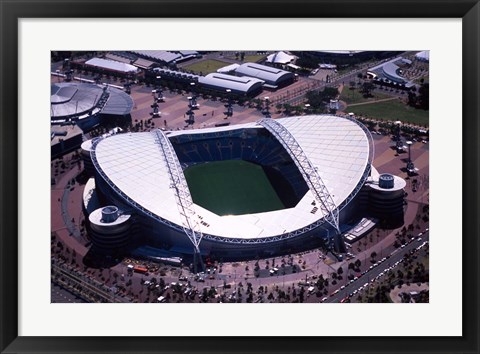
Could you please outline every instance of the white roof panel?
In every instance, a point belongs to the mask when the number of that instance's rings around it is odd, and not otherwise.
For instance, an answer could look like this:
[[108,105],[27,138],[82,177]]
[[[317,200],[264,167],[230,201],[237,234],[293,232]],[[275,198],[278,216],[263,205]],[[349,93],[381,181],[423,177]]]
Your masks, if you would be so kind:
[[110,70],[112,70],[126,73],[131,72],[137,72],[138,70],[135,66],[125,63],[117,61],[99,58],[93,58],[85,62],[85,64]]
[[239,77],[231,75],[219,73],[211,73],[203,77],[198,78],[199,83],[208,87],[220,89],[229,89],[236,93],[248,93],[252,90],[254,90],[259,87],[264,83],[263,81],[255,78],[249,77]]
[[183,56],[182,55],[162,50],[140,50],[136,51],[132,51],[133,53],[147,57],[157,61],[162,61],[168,63],[172,62],[175,60],[179,59]]
[[295,75],[291,72],[268,66],[254,63],[244,63],[238,67],[235,71],[237,75],[246,76],[257,78],[264,81],[269,84],[276,84],[282,80],[290,78]]
[[297,57],[290,55],[282,51],[281,51],[269,55],[268,57],[267,55],[267,62],[273,63],[284,64],[290,63],[292,61]]

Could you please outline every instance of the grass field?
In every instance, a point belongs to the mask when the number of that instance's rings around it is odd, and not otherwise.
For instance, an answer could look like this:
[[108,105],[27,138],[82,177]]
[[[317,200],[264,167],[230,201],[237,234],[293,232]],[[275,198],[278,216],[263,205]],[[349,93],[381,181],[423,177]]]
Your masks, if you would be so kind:
[[365,98],[360,91],[360,87],[358,87],[354,90],[350,90],[350,85],[345,85],[340,95],[340,99],[348,104],[353,104],[357,103],[370,102],[381,99],[391,98],[391,96],[382,92],[378,92],[378,90],[372,91],[373,97]]
[[230,160],[205,163],[187,168],[184,172],[194,202],[199,205],[219,215],[238,215],[283,209],[284,206],[268,179],[261,166],[244,161],[238,160]]
[[392,120],[398,120],[415,124],[429,126],[429,111],[413,108],[404,104],[404,103],[394,100],[393,101],[381,102],[356,106],[348,107],[348,111],[363,116],[377,119]]
[[184,69],[192,71],[196,73],[200,73],[206,74],[215,72],[220,68],[229,65],[229,63],[217,60],[209,59],[207,60],[202,61],[189,65],[185,66]]

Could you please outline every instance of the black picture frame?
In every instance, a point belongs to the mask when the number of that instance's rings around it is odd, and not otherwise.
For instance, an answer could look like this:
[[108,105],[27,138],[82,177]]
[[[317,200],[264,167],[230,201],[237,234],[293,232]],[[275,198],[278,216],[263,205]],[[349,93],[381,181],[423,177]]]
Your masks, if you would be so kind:
[[[0,347],[1,353],[163,353],[228,353],[259,352],[380,353],[479,353],[479,261],[478,173],[479,129],[479,24],[480,6],[477,0],[391,0],[312,0],[244,1],[198,0],[162,0],[78,1],[34,0],[20,1],[0,0],[1,21],[0,152],[0,252]],[[463,140],[462,215],[463,231],[462,261],[463,273],[463,335],[458,337],[212,337],[18,337],[18,275],[16,271],[18,262],[18,161],[17,141],[18,91],[18,30],[17,21],[21,18],[49,18],[158,17],[231,17],[257,18],[287,17],[302,18],[322,17],[329,18],[462,18],[463,76]]]

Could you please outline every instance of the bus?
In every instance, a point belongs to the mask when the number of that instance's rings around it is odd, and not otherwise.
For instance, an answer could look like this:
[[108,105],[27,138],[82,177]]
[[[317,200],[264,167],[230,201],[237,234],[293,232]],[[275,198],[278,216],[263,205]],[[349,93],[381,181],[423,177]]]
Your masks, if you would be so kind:
[[137,273],[145,274],[148,273],[148,269],[146,267],[142,266],[139,266],[137,265],[133,267],[133,271]]

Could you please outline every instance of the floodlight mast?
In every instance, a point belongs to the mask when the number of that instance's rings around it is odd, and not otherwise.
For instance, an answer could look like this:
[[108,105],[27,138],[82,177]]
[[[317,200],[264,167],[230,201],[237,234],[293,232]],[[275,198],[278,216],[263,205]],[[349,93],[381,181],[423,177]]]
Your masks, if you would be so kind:
[[183,217],[182,228],[194,247],[194,271],[197,272],[197,266],[198,264],[203,272],[204,267],[200,252],[199,246],[203,236],[199,226],[199,219],[194,207],[192,198],[180,163],[172,145],[168,138],[162,130],[155,130],[156,142],[160,147],[164,156],[171,182],[171,188],[175,188],[175,196],[180,215]]
[[342,252],[346,251],[344,246],[339,227],[339,211],[331,195],[318,173],[317,169],[315,168],[291,133],[282,125],[273,119],[264,118],[256,122],[268,130],[282,145],[287,151],[298,168],[309,188],[312,192],[320,208],[323,212],[325,220],[335,229],[336,233],[334,237],[336,250]]

